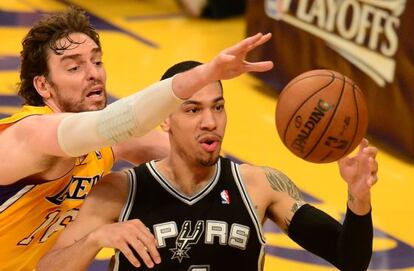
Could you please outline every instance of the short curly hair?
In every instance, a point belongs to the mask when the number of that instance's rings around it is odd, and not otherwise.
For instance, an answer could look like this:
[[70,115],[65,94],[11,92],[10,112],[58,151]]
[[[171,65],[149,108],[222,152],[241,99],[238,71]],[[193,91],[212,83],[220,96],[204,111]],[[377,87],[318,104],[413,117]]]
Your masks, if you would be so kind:
[[[98,46],[101,50],[99,35],[90,23],[85,11],[77,7],[71,6],[67,12],[63,13],[55,14],[45,17],[39,21],[33,26],[25,37],[22,42],[23,48],[21,52],[20,81],[18,88],[18,95],[22,97],[27,105],[40,106],[45,105],[44,101],[35,88],[33,84],[34,77],[39,75],[48,76],[49,72],[47,61],[48,57],[47,52],[50,48],[55,54],[61,54],[60,50],[66,50],[71,44],[78,43],[70,39],[69,35],[73,33],[83,33],[90,37]],[[63,45],[57,42],[58,40],[64,38],[70,41],[69,45]]]

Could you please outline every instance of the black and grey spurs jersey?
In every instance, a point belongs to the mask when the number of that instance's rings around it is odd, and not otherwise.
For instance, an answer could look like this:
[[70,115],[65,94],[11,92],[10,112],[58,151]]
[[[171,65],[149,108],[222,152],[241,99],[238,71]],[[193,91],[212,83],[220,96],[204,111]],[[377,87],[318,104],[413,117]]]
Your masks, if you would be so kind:
[[[139,218],[151,231],[155,236],[162,262],[151,269],[146,268],[144,264],[139,270],[186,271],[207,271],[236,270],[257,271],[262,270],[262,266],[264,254],[264,239],[261,225],[241,179],[238,165],[222,156],[216,166],[216,171],[212,179],[201,191],[190,197],[186,196],[175,189],[157,169],[154,161],[139,166],[128,171],[130,185],[129,196],[119,220],[124,221]],[[136,270],[121,253],[117,251],[114,270]]]

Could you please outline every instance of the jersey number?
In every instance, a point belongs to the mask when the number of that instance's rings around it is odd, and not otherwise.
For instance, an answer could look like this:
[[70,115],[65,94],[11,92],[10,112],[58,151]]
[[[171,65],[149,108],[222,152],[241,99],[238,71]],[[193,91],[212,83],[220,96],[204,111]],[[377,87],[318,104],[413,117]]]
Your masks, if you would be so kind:
[[39,243],[44,243],[52,234],[56,232],[64,229],[68,224],[74,220],[79,210],[75,208],[65,212],[65,213],[60,216],[61,210],[57,210],[53,212],[48,214],[43,222],[28,236],[20,241],[17,245],[27,246],[31,243],[38,233],[44,230],[44,232],[39,239]]

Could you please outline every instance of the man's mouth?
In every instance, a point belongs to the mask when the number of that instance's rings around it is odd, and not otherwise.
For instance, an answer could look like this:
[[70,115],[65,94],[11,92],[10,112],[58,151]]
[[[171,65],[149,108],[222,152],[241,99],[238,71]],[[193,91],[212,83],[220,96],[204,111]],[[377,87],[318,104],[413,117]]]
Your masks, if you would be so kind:
[[90,101],[91,102],[101,102],[105,97],[104,86],[102,85],[95,85],[94,87],[90,88],[88,92],[86,94],[86,99]]
[[102,96],[103,91],[101,90],[103,89],[99,89],[99,90],[92,91],[87,94],[88,99],[90,97],[98,97]]
[[204,150],[208,152],[212,152],[216,151],[220,144],[221,140],[221,138],[215,135],[205,135],[207,136],[202,136],[199,142]]
[[218,141],[211,141],[213,142],[208,142],[202,143],[202,146],[204,150],[208,152],[212,152],[216,151],[217,147],[218,149],[219,143]]

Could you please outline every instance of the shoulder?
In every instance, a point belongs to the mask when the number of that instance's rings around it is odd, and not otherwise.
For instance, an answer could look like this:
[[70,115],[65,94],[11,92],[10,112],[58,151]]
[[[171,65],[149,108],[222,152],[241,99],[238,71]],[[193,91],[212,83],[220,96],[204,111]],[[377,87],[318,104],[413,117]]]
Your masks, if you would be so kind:
[[95,184],[88,196],[88,198],[92,198],[102,200],[110,200],[121,201],[125,198],[128,193],[129,187],[129,181],[127,173],[124,170],[119,172],[113,172],[106,175],[100,180]]
[[255,166],[246,164],[242,164],[240,167],[240,171],[243,178],[246,183],[254,185],[260,187],[262,191],[284,192],[290,191],[291,189],[297,190],[297,188],[293,182],[286,174],[279,170],[271,167],[265,166]]
[[240,171],[243,177],[247,179],[252,179],[263,178],[267,179],[271,178],[284,179],[288,178],[283,172],[277,169],[271,167],[265,166],[258,166],[247,164],[240,164]]
[[114,189],[114,193],[121,192],[123,192],[120,190],[125,190],[128,188],[129,184],[129,177],[128,171],[120,171],[118,172],[112,172],[104,176],[96,185],[93,190],[95,190],[95,188],[104,187],[112,188]]
[[254,190],[259,192],[261,193],[268,192],[270,188],[268,180],[268,174],[269,168],[261,166],[259,166],[248,164],[241,164],[239,165],[240,173],[245,184],[249,187],[251,187],[250,189],[254,188]]
[[[91,190],[87,197],[82,209],[86,209],[90,212],[95,212],[99,209],[107,213],[107,217],[116,218],[119,214],[128,196],[129,188],[129,183],[128,178],[126,172],[114,172],[104,176],[101,180],[97,182]],[[87,211],[83,211],[87,213]]]
[[264,172],[262,169],[262,167],[249,164],[240,164],[239,166],[240,172],[244,180],[253,180],[259,178],[264,177]]

